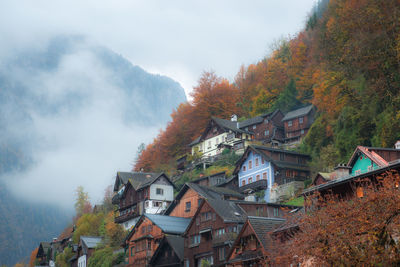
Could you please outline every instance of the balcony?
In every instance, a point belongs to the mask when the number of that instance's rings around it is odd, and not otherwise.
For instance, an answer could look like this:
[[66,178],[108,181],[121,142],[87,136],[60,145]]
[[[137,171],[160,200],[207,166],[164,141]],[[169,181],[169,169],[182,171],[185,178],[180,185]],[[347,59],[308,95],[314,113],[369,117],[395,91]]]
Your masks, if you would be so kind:
[[125,222],[138,216],[139,216],[136,212],[132,211],[127,213],[126,213],[122,215],[117,216],[114,218],[114,222],[120,224]]
[[266,189],[268,186],[268,181],[264,179],[257,181],[247,184],[243,186],[239,187],[239,191],[242,192],[249,190],[258,191],[256,190]]
[[238,234],[234,232],[229,232],[231,233],[227,233],[217,236],[213,236],[212,242],[213,246],[215,246],[223,244],[228,241],[234,241],[236,238]]

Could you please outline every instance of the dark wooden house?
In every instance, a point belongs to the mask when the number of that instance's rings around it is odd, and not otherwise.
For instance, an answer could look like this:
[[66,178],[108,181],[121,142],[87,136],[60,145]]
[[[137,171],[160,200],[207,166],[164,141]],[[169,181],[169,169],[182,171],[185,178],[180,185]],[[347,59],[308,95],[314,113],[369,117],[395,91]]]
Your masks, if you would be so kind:
[[36,257],[36,258],[38,261],[40,266],[48,266],[51,258],[51,246],[50,242],[40,242],[40,243]]
[[[128,266],[137,267],[144,267],[148,266],[153,255],[166,234],[175,235],[180,235],[184,233],[190,221],[190,218],[185,218],[152,214],[143,214],[125,239],[125,244],[128,254]],[[167,259],[171,257],[167,255]]]
[[244,196],[236,191],[232,190],[228,188],[220,187],[216,187],[202,186],[197,184],[191,183],[186,183],[182,188],[173,201],[164,213],[164,215],[175,216],[179,217],[192,218],[196,212],[200,204],[202,199],[234,200],[244,199]]
[[193,183],[205,186],[217,186],[225,182],[226,181],[226,177],[225,172],[220,172],[207,176],[203,176],[197,179],[192,181],[192,183]]
[[283,219],[279,218],[259,217],[249,216],[245,224],[238,235],[232,246],[227,254],[227,262],[225,266],[230,267],[260,267],[267,266],[268,258],[268,250],[273,245],[271,238],[268,238],[274,229],[286,221]]
[[115,219],[115,222],[123,225],[125,229],[130,229],[137,221],[140,215],[147,213],[152,214],[161,214],[173,200],[174,186],[166,174],[162,173],[121,172],[118,172],[115,180],[114,189],[115,194],[113,198],[113,204],[117,204],[118,208],[117,215]]
[[282,120],[284,116],[282,112],[279,109],[267,114],[260,115],[244,121],[239,122],[239,128],[246,131],[253,133],[255,140],[261,141],[265,144],[272,144],[273,146],[277,146],[283,143],[285,138],[283,124]]
[[185,266],[193,266],[200,267],[203,260],[214,266],[224,266],[225,262],[226,254],[237,234],[246,220],[247,216],[243,209],[231,201],[211,199],[205,199],[201,203],[189,225],[184,235],[185,239],[185,248],[184,252]]
[[315,113],[316,113],[314,105],[310,105],[305,107],[294,110],[287,113],[282,120],[284,125],[285,137],[285,143],[296,143],[300,141],[307,133],[314,121],[315,117]]
[[160,243],[158,247],[154,253],[150,261],[150,266],[159,267],[183,267],[184,257],[184,239],[182,236],[166,234]]

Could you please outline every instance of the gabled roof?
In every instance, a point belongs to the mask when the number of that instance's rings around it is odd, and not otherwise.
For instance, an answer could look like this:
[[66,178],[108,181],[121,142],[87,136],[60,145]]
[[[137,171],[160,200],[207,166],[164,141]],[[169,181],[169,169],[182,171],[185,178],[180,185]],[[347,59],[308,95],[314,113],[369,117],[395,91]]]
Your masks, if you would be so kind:
[[86,255],[88,254],[88,250],[91,249],[96,248],[96,246],[100,244],[102,242],[102,238],[101,237],[93,236],[80,236],[80,242],[81,240],[83,254]]
[[208,199],[223,199],[225,195],[226,196],[231,196],[236,197],[242,199],[244,199],[244,195],[243,195],[236,191],[226,188],[222,187],[210,186],[203,186],[198,184],[192,183],[185,183],[185,184],[182,188],[178,193],[175,198],[167,208],[164,213],[166,215],[170,214],[175,207],[179,201],[187,191],[189,189],[191,189],[195,191],[202,197]]
[[74,231],[74,227],[72,226],[68,226],[70,227],[65,228],[62,233],[58,236],[57,240],[56,240],[57,242],[62,241],[65,239],[70,239],[72,236]]
[[161,229],[164,234],[172,234],[179,235],[184,233],[192,218],[187,218],[171,216],[155,214],[143,214],[138,221],[134,226],[126,237],[125,242],[131,238],[136,231],[136,230],[141,224],[146,217],[155,225]]
[[278,226],[283,224],[286,220],[281,218],[272,218],[264,217],[248,216],[248,221],[255,233],[258,239],[265,249],[267,248],[267,234],[277,228]]
[[305,171],[309,170],[309,166],[305,165],[283,161],[274,160],[263,152],[264,151],[268,151],[279,152],[289,154],[306,157],[309,159],[311,159],[309,155],[292,151],[287,150],[283,150],[269,147],[254,145],[248,145],[248,146],[243,154],[239,160],[237,161],[235,169],[233,173],[233,174],[237,174],[239,171],[242,164],[247,158],[248,155],[250,151],[254,151],[253,152],[261,155],[264,159],[281,168],[287,168],[295,170],[301,170]]
[[182,261],[184,260],[184,238],[180,236],[176,235],[172,235],[166,234],[160,243],[153,255],[150,261],[150,265],[154,265],[155,261],[159,254],[164,252],[164,247],[165,245],[169,245],[175,253],[181,262]]
[[50,242],[40,242],[39,248],[38,250],[37,257],[46,256],[47,256],[48,252],[51,247]]
[[282,120],[283,121],[285,121],[299,117],[307,115],[313,108],[314,106],[312,105],[311,105],[291,111],[286,114]]
[[198,137],[193,141],[189,144],[189,146],[193,146],[199,143],[200,143],[201,137],[200,135],[199,137]]
[[115,180],[114,191],[118,191],[119,187],[120,184],[127,185],[128,182],[130,182],[132,186],[136,191],[150,185],[156,181],[159,177],[163,176],[175,187],[166,174],[162,173],[154,173],[134,172],[117,172],[116,181]]
[[248,133],[251,134],[250,132],[242,130],[237,127],[238,126],[238,122],[236,121],[232,121],[219,118],[215,117],[212,117],[212,119],[217,125],[226,130],[230,130],[234,132],[244,133]]
[[206,201],[212,208],[221,218],[225,223],[229,222],[244,223],[246,220],[247,216],[246,212],[235,203],[236,202],[226,200],[208,199]]
[[282,112],[278,109],[272,112],[260,115],[246,120],[241,122],[239,122],[239,128],[241,128],[241,129],[252,125],[262,123],[266,117],[273,118],[278,112]]
[[[347,165],[349,166],[353,166],[354,163],[358,157],[359,153],[360,152],[364,154],[366,156],[372,161],[380,167],[387,166],[389,163],[378,154],[374,151],[379,150],[379,148],[374,148],[361,146],[357,146]],[[396,151],[398,151],[394,149],[390,149]]]

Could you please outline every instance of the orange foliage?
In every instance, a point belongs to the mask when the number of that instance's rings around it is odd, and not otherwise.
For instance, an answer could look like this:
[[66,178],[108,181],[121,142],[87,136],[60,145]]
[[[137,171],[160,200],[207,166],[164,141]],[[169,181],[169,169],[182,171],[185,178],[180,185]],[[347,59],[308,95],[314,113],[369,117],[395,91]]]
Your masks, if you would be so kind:
[[39,247],[37,247],[37,248],[33,250],[30,256],[29,266],[32,267],[35,265],[35,262]]

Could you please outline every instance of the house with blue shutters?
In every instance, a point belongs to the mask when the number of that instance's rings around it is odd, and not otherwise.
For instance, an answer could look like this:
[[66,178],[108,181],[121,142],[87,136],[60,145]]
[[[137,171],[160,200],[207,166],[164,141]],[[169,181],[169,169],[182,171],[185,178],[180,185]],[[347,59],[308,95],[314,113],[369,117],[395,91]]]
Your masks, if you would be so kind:
[[264,200],[267,202],[271,202],[271,191],[274,187],[293,182],[302,182],[310,178],[310,171],[307,163],[310,159],[309,155],[304,154],[291,151],[262,146],[253,145],[249,145],[245,152],[237,163],[234,173],[237,177],[239,185],[239,190],[244,193],[250,193],[264,191]]

